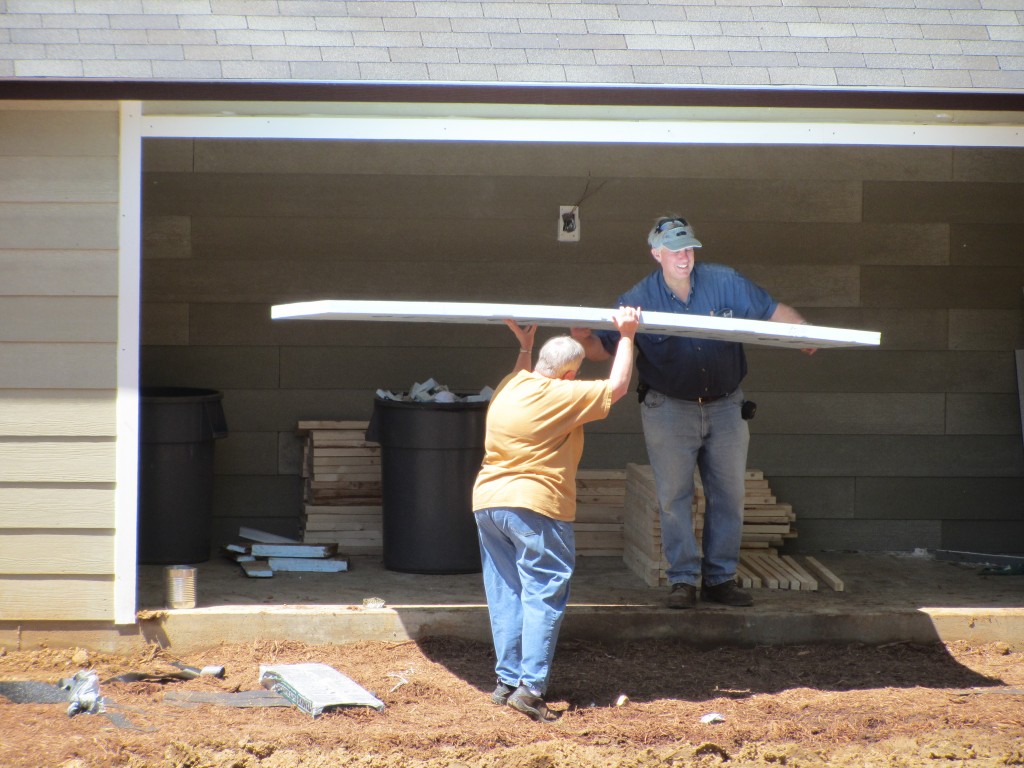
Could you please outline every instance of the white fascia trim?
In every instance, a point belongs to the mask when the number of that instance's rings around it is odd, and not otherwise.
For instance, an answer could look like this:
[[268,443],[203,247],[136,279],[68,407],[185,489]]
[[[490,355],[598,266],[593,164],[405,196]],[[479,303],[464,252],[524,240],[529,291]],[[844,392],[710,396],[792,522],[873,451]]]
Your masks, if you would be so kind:
[[142,140],[141,124],[142,102],[120,102],[118,265],[118,343],[117,355],[115,531],[114,546],[114,624],[134,624],[136,620],[137,583],[138,451],[139,412],[138,375],[140,350],[141,206]]
[[883,123],[846,123],[714,121],[675,121],[508,118],[430,118],[333,116],[146,115],[141,121],[142,137],[234,139],[290,139],[497,142],[648,144],[843,145],[1002,147],[1024,147],[1024,125],[950,125]]

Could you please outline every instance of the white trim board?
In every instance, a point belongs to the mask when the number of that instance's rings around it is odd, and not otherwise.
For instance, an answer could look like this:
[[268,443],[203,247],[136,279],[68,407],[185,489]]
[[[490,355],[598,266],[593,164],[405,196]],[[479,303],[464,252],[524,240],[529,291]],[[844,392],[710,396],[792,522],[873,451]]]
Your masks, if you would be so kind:
[[[279,305],[271,307],[271,319],[377,321],[502,324],[508,318],[523,324],[563,327],[588,327],[594,329],[614,329],[614,309],[583,307],[480,303],[353,300],[322,300]],[[642,312],[639,332],[710,339],[798,349],[879,346],[880,332],[742,319],[687,315],[661,312]]]
[[742,121],[497,118],[354,116],[249,116],[200,114],[196,115],[145,115],[141,127],[143,137],[182,138],[290,139],[424,141],[461,141],[538,142],[636,144],[773,144],[1024,147],[1024,125],[897,124],[868,124],[848,122],[746,122]]

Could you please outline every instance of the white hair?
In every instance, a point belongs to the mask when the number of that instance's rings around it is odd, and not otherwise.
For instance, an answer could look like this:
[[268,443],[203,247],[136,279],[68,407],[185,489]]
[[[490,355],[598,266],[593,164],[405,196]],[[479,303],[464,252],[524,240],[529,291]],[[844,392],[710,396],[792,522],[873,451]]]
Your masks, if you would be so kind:
[[559,378],[568,371],[576,371],[582,363],[585,355],[584,349],[578,341],[569,336],[557,336],[548,340],[541,348],[535,367],[535,371],[550,378]]

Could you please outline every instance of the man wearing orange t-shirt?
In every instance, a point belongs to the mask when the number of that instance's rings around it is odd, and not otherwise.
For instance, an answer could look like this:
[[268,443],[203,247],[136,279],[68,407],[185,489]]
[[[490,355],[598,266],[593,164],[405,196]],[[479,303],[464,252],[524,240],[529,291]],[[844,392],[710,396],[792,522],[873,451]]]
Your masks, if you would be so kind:
[[633,369],[633,338],[639,323],[639,310],[623,306],[613,318],[620,336],[608,380],[585,381],[575,379],[585,354],[581,344],[567,335],[552,338],[541,348],[534,371],[530,367],[535,325],[524,329],[508,321],[521,346],[515,369],[499,385],[488,407],[484,459],[474,487],[473,506],[479,533],[485,589],[496,656],[497,687],[491,697],[495,703],[508,705],[538,721],[547,723],[560,715],[547,708],[544,698],[575,561],[574,521],[576,508],[576,473],[583,449],[583,424],[608,417],[611,406],[627,392]]

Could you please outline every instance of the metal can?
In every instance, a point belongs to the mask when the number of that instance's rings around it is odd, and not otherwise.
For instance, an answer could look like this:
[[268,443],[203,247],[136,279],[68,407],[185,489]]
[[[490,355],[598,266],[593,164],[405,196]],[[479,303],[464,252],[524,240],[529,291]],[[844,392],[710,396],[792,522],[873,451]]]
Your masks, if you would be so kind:
[[197,570],[194,566],[180,565],[167,566],[165,570],[166,578],[166,585],[167,607],[173,609],[196,608],[196,576]]

